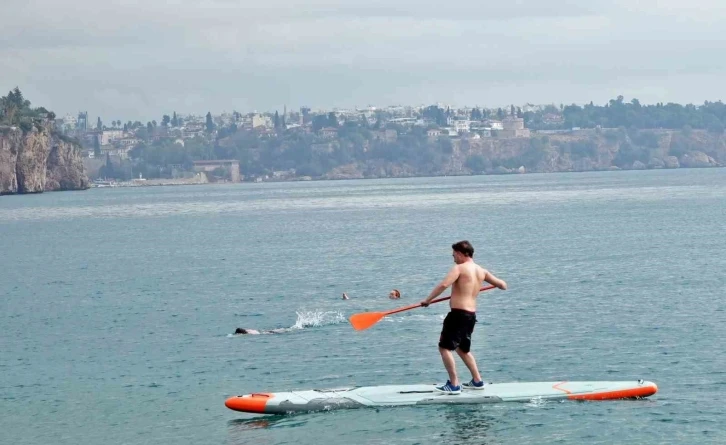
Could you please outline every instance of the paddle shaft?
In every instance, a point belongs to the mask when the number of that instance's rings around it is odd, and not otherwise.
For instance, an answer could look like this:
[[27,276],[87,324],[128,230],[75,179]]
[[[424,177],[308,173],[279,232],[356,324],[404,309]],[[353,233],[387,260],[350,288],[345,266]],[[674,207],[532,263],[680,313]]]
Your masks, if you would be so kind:
[[[389,311],[385,312],[385,315],[389,315],[409,310],[417,308],[422,307],[421,303],[417,303],[419,304],[414,304]],[[452,297],[450,296],[446,297],[443,297],[432,300],[429,304],[432,304],[448,300]],[[490,290],[495,288],[497,286],[491,285],[480,288],[480,292]]]

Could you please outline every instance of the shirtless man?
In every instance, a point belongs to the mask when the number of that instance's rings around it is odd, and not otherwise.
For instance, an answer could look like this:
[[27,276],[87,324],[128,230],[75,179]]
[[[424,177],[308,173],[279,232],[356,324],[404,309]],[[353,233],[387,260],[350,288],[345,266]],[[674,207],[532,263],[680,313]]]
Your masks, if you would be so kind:
[[471,381],[462,385],[467,389],[484,389],[485,385],[479,373],[474,356],[470,353],[471,337],[476,321],[476,301],[482,282],[487,282],[503,290],[507,289],[506,282],[496,277],[473,261],[474,247],[467,241],[461,241],[452,245],[454,260],[455,264],[440,284],[435,287],[426,299],[421,302],[421,306],[427,307],[431,301],[445,291],[448,287],[453,285],[450,303],[451,310],[444,320],[439,343],[439,350],[449,377],[446,384],[435,388],[440,391],[449,394],[460,394],[461,390],[455,366],[455,361],[452,351],[456,351],[471,373],[472,377]]

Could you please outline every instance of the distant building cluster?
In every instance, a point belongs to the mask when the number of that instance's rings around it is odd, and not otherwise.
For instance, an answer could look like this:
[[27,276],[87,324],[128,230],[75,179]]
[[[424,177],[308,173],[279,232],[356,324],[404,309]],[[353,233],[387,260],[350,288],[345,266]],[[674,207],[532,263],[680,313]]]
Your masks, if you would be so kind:
[[[239,131],[251,132],[258,138],[274,137],[286,132],[300,132],[315,135],[319,141],[313,145],[313,150],[330,150],[325,141],[336,140],[343,129],[352,126],[368,128],[374,141],[393,143],[401,136],[417,128],[431,140],[442,138],[480,139],[485,138],[530,138],[530,129],[526,128],[522,113],[539,112],[545,123],[561,124],[564,117],[551,105],[549,113],[542,114],[544,107],[527,104],[521,107],[490,109],[466,108],[455,109],[441,104],[426,106],[393,106],[380,108],[372,106],[350,109],[316,110],[306,107],[291,112],[285,107],[281,112],[252,113],[227,112],[217,115],[165,115],[160,122],[118,121],[105,122],[99,117],[91,121],[86,111],[56,119],[56,127],[68,135],[83,141],[85,157],[106,159],[110,157],[123,161],[130,158],[133,150],[141,144],[152,144],[161,140],[168,140],[180,147],[184,147],[190,139],[204,138],[207,143]],[[238,181],[240,177],[239,161],[197,161],[192,169],[197,172],[226,171],[231,180]],[[275,172],[274,177],[287,177],[295,172]]]

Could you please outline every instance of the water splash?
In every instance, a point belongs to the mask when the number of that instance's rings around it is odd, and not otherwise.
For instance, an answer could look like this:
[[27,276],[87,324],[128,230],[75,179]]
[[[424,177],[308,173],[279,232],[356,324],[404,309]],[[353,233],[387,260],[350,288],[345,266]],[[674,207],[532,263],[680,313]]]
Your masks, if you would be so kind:
[[526,405],[524,406],[537,408],[545,406],[545,405],[549,402],[541,397],[533,397],[529,402],[525,404]]
[[322,311],[314,310],[312,311],[296,311],[297,319],[294,325],[289,329],[304,329],[308,327],[316,327],[344,323],[346,319],[343,313],[339,311]]
[[[259,334],[278,334],[290,332],[296,330],[301,330],[310,327],[317,327],[342,323],[346,322],[346,319],[343,313],[339,311],[322,311],[314,310],[312,311],[296,311],[297,317],[295,324],[288,328],[280,328],[269,330],[259,330]],[[228,339],[229,338],[237,337],[239,335],[231,334],[227,334]]]

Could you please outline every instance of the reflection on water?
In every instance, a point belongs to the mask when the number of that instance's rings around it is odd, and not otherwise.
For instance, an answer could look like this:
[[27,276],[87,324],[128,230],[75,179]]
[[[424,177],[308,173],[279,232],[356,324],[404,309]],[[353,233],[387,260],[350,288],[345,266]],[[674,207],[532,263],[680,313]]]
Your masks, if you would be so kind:
[[444,418],[449,428],[441,435],[442,443],[451,444],[488,444],[497,442],[490,430],[496,418],[489,415],[481,407],[471,408],[449,406],[444,413]]
[[303,416],[285,415],[268,415],[260,417],[240,419],[234,419],[227,422],[228,428],[228,443],[238,445],[255,443],[253,444],[265,443],[263,437],[267,437],[261,435],[266,430],[284,428],[294,428],[302,426],[309,422]]
[[[246,419],[235,419],[228,421],[228,424],[230,433],[237,432],[243,432],[245,431],[263,428],[268,428],[276,421],[272,418],[276,416],[269,416],[271,417],[260,418]],[[282,418],[281,416],[277,416],[278,417]]]

